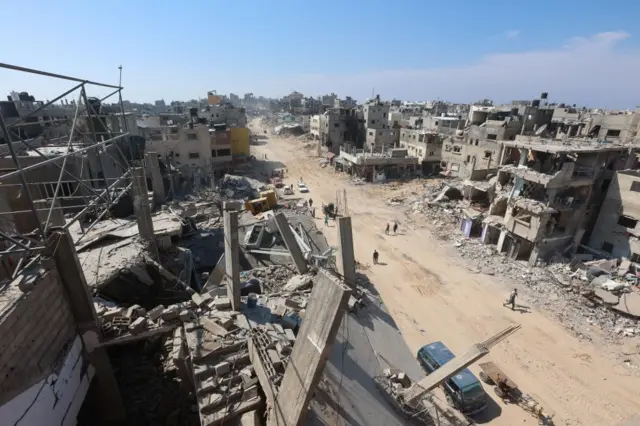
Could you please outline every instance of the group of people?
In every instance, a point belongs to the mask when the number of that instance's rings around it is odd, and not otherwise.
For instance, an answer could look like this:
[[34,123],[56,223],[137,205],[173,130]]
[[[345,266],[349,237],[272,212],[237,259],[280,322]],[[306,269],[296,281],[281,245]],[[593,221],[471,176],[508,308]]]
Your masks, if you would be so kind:
[[[394,234],[398,233],[397,232],[398,226],[397,222],[394,221],[393,230]],[[390,231],[390,225],[388,222],[386,225],[385,234],[388,235],[389,235]]]

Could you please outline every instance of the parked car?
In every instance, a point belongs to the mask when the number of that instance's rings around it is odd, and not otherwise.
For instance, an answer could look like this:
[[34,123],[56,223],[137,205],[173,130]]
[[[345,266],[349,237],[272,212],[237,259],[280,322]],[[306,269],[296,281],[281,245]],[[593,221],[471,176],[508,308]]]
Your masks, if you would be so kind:
[[308,193],[309,191],[309,190],[303,182],[298,182],[297,187],[298,185],[298,191],[301,193]]
[[[442,386],[445,392],[448,403],[463,413],[470,416],[480,413],[486,409],[487,401],[487,395],[482,386],[479,380],[470,370],[465,368],[444,382]],[[425,371],[429,374],[436,370],[456,357],[443,343],[438,341],[424,346],[417,352],[417,359]]]

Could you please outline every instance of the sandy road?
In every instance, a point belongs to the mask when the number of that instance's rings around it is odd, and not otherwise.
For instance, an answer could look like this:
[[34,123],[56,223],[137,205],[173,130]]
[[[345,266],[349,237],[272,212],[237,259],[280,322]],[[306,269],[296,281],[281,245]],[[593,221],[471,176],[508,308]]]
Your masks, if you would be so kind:
[[[556,413],[554,420],[557,425],[614,425],[640,411],[640,370],[635,374],[604,355],[605,348],[577,340],[560,326],[536,310],[526,313],[513,312],[501,306],[509,290],[490,276],[471,273],[458,259],[449,255],[426,230],[407,231],[395,236],[385,236],[383,230],[387,222],[398,220],[403,231],[403,215],[382,200],[371,197],[363,187],[353,186],[330,168],[321,168],[309,152],[303,150],[300,142],[271,136],[267,144],[252,148],[257,158],[266,153],[270,161],[281,161],[288,169],[291,182],[303,176],[315,204],[335,201],[336,191],[346,189],[350,214],[352,219],[356,257],[360,262],[371,263],[372,250],[377,249],[384,264],[373,267],[366,273],[382,297],[412,351],[431,341],[441,340],[455,352],[461,353],[472,343],[481,341],[513,323],[522,324],[522,329],[494,349],[488,357],[499,365],[518,383],[521,390],[541,397]],[[534,419],[517,406],[505,405],[485,386],[496,403],[492,410],[490,424],[503,425],[537,424]],[[335,228],[325,233],[331,245],[338,244]],[[472,370],[477,373],[479,369],[473,365]]]

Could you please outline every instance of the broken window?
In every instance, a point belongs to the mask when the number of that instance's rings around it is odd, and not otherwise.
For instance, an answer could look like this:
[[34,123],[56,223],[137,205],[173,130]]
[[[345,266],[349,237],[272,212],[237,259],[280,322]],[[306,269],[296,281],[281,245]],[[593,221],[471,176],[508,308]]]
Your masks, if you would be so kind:
[[189,133],[188,135],[187,133],[187,140],[197,140],[197,134],[193,133]]
[[478,146],[479,142],[479,139],[476,139],[475,142],[475,146]]
[[614,245],[608,242],[603,242],[602,246],[601,247],[602,250],[608,253],[612,253]]
[[419,138],[419,142],[423,142],[424,140],[424,136],[426,135],[420,135]]
[[497,140],[497,134],[488,134],[487,137],[488,140]]
[[606,136],[609,137],[619,137],[621,132],[620,130],[616,130],[608,129],[607,132]]
[[636,253],[631,253],[631,254],[630,258],[631,262],[636,263],[640,263],[640,254]]
[[470,155],[467,155],[466,162],[469,163],[470,161]]
[[436,121],[435,124],[436,127],[438,125],[438,121]]
[[630,191],[636,192],[640,192],[640,181],[636,181],[631,183]]
[[368,136],[374,136],[374,134],[371,130],[368,134],[370,135]]
[[199,153],[195,152],[197,153],[190,152],[189,155],[189,159],[198,159],[199,157]]
[[453,152],[456,153],[461,153],[461,147],[459,146],[453,146]]
[[428,155],[429,156],[434,156],[435,155],[434,151],[430,151]]
[[633,229],[635,228],[637,224],[637,220],[631,217],[627,216],[621,215],[618,220],[618,225],[620,225],[626,228],[629,228]]
[[231,154],[231,149],[227,149],[229,148],[225,149],[219,149],[217,152],[218,156],[230,156]]
[[492,151],[485,151],[484,154],[484,158],[487,159],[492,157]]
[[339,123],[335,123],[334,126],[334,128],[339,128]]
[[378,136],[383,136],[383,132],[378,132]]
[[371,124],[375,124],[376,120],[371,120]]

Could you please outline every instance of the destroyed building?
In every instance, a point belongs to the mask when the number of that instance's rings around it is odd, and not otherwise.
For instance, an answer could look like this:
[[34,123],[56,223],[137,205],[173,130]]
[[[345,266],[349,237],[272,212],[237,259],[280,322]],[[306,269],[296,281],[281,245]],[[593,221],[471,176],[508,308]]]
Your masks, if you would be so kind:
[[401,129],[400,134],[399,147],[407,149],[408,155],[417,157],[421,163],[422,173],[426,175],[439,172],[442,158],[442,148],[443,142],[442,137],[435,133],[427,130],[409,129]]
[[419,171],[420,161],[418,157],[409,155],[407,148],[394,148],[388,149],[381,153],[373,153],[347,145],[346,147],[341,148],[340,155],[334,159],[335,169],[345,172],[363,179],[368,182],[382,182],[387,179],[398,178],[404,178],[414,176]]
[[589,239],[589,246],[593,249],[616,258],[627,259],[640,265],[640,227],[638,223],[640,219],[640,173],[636,170],[622,170],[616,172],[608,187],[597,221]]
[[356,109],[350,108],[333,108],[326,111],[322,114],[312,117],[310,126],[312,135],[318,138],[320,149],[336,155],[340,153],[340,149],[345,143],[358,144],[363,144],[362,128],[360,120]]
[[616,170],[628,169],[631,162],[635,162],[635,151],[628,146],[575,141],[570,146],[538,138],[519,137],[513,142],[504,141],[496,185],[497,190],[488,214],[504,217],[496,232],[494,223],[486,222],[483,231],[483,241],[497,243],[498,251],[505,251],[515,258],[528,259],[533,266],[539,258],[543,260],[556,251],[574,253],[593,228],[608,187]]

